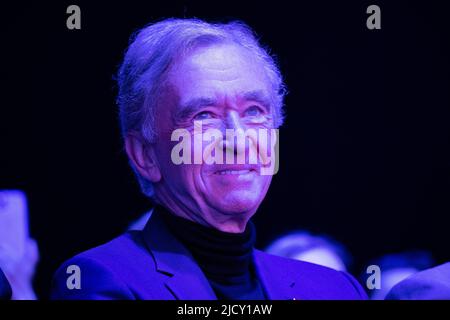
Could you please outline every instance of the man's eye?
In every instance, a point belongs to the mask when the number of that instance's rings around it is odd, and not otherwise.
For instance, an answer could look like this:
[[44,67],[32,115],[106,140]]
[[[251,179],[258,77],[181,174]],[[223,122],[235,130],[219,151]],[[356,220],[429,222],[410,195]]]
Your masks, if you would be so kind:
[[204,120],[213,118],[213,113],[208,111],[204,111],[199,113],[194,116],[194,120]]
[[245,115],[247,116],[256,117],[261,115],[262,114],[262,110],[257,106],[251,106],[245,111]]

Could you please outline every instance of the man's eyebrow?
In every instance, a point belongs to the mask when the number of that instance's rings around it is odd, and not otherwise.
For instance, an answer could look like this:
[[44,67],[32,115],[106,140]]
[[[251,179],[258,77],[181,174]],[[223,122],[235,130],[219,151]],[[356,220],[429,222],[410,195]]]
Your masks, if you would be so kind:
[[267,94],[260,90],[255,90],[257,91],[251,91],[243,93],[242,95],[245,100],[248,100],[255,101],[261,104],[269,111],[271,110],[271,100]]
[[217,100],[213,98],[207,97],[196,97],[198,98],[193,98],[179,105],[178,111],[174,116],[175,119],[184,119],[192,115],[199,110],[204,107],[209,106],[213,106],[217,104]]
[[[180,104],[177,112],[173,117],[175,121],[180,120],[186,119],[194,114],[201,109],[207,106],[217,106],[217,99],[210,97],[197,97],[189,100]],[[271,100],[268,95],[261,90],[257,90],[245,92],[240,94],[243,99],[247,101],[254,101],[260,103],[264,107],[265,107],[269,113],[271,109]]]

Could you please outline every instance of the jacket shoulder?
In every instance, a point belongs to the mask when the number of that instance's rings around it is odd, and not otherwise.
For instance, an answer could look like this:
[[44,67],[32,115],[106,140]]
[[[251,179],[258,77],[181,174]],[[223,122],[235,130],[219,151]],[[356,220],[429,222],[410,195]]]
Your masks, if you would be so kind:
[[336,270],[319,265],[303,261],[277,256],[257,250],[256,254],[261,263],[262,268],[266,269],[267,274],[280,274],[284,281],[289,281],[295,284],[295,292],[299,299],[326,300],[367,300],[367,294],[355,278],[346,272]]
[[449,262],[439,266],[419,272],[407,278],[396,285],[390,290],[386,297],[387,300],[450,300],[450,262]]
[[146,283],[155,283],[156,272],[151,271],[155,270],[153,258],[145,245],[140,231],[130,231],[104,244],[81,253],[64,262],[55,273],[52,284],[51,299],[88,300],[97,299],[134,299],[138,298],[140,288]]

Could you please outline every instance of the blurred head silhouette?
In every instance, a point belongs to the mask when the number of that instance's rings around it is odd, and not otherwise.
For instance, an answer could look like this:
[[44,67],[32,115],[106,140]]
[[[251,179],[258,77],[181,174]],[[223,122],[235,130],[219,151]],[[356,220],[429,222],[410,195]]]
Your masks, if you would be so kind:
[[313,235],[305,231],[297,231],[280,237],[271,243],[266,249],[267,252],[276,255],[317,264],[341,271],[346,271],[351,261],[351,256],[341,244],[329,237],[324,235]]
[[26,196],[23,192],[16,190],[4,190],[0,192],[0,269],[2,269],[12,288],[12,300],[35,300],[36,296],[32,286],[32,282],[36,265],[39,259],[39,253],[36,241],[30,237],[28,229],[28,213]]
[[379,266],[381,271],[381,288],[372,290],[370,293],[370,300],[383,300],[391,289],[397,284],[412,275],[420,271],[432,267],[434,262],[431,253],[424,251],[406,251],[401,253],[391,254],[387,254],[379,258],[374,260],[371,264]]

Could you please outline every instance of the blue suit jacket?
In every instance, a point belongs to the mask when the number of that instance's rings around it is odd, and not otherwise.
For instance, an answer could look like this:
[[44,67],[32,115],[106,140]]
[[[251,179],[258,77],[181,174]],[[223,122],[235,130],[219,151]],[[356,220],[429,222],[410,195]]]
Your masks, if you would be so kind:
[[6,277],[1,269],[0,270],[0,300],[9,300],[11,297],[12,293],[10,285]]
[[411,276],[394,286],[388,294],[386,298],[388,300],[450,300],[450,262],[433,268],[422,271]]
[[[51,296],[52,299],[147,299],[170,300],[176,299],[189,300],[208,300],[217,299],[207,279],[188,251],[169,231],[159,216],[153,214],[143,231],[130,231],[105,244],[82,253],[67,261],[59,268],[54,277]],[[313,264],[274,256],[255,249],[253,255],[256,272],[269,299],[275,300],[294,299],[366,299],[366,294],[359,284],[348,274]],[[67,280],[71,275],[66,272],[69,265],[77,265],[80,269],[81,289],[68,289]]]

